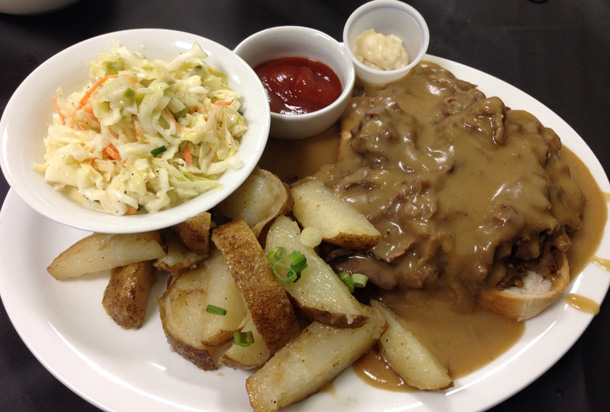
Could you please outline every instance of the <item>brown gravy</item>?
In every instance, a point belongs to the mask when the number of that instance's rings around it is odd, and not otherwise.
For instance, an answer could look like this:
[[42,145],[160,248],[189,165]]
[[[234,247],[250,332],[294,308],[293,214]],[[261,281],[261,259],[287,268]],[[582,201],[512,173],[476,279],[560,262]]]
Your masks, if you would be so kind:
[[354,371],[361,379],[370,385],[377,388],[399,392],[407,392],[415,390],[407,385],[403,379],[395,373],[379,352],[375,346],[366,353],[352,365]]
[[590,260],[594,263],[607,271],[609,271],[610,273],[610,260],[608,259],[601,258],[597,257],[594,257]]
[[337,126],[318,136],[302,140],[286,140],[270,138],[266,146],[264,153],[259,162],[259,166],[274,173],[286,183],[292,183],[303,177],[310,176],[316,172],[324,165],[333,163],[337,160],[337,156],[339,148],[339,130]]
[[570,274],[572,279],[578,275],[592,259],[600,243],[608,213],[607,208],[608,198],[606,194],[602,192],[584,163],[568,149],[564,147],[562,150],[562,158],[569,166],[573,178],[581,188],[584,196],[583,208],[580,229],[571,235],[572,244],[567,253],[570,269]]
[[565,298],[566,303],[572,307],[585,313],[596,315],[600,312],[600,305],[596,302],[588,298],[581,295],[570,293]]
[[[449,289],[440,288],[429,290],[397,290],[380,292],[377,297],[393,308],[402,318],[404,323],[413,331],[448,368],[453,378],[463,376],[494,360],[514,344],[523,334],[524,324],[493,313],[477,304],[458,308],[453,305],[455,298]],[[567,252],[572,276],[577,276],[590,260],[601,239],[603,227],[607,217],[607,206],[608,196],[601,192],[586,166],[567,149],[561,148],[561,159],[569,166],[574,180],[582,190],[583,200],[580,229],[571,235],[572,245]],[[275,173],[288,183],[313,174],[325,165],[335,163],[339,153],[339,131],[337,127],[322,135],[302,141],[287,141],[270,139],[259,165]],[[374,351],[369,353],[354,365],[355,372],[372,385],[392,390],[409,390],[401,379],[392,372],[378,354]],[[419,110],[423,116],[428,104],[423,102]],[[577,303],[584,300],[576,298]],[[473,192],[467,197],[474,197]]]
[[382,234],[380,242],[365,253],[353,253],[332,264],[337,269],[364,273],[378,286],[389,289],[395,287],[420,288],[443,284],[459,292],[460,299],[476,294],[482,287],[519,286],[523,275],[529,270],[552,277],[563,260],[563,252],[569,248],[568,233],[579,227],[583,198],[581,190],[571,178],[569,169],[560,156],[561,143],[558,136],[529,113],[508,108],[498,97],[487,97],[473,85],[458,79],[449,72],[434,64],[421,63],[402,80],[380,88],[366,87],[353,99],[342,119],[343,141],[338,162],[322,168],[315,175],[338,195],[364,214]]
[[482,367],[495,359],[516,343],[523,334],[525,324],[492,312],[477,304],[466,310],[456,310],[454,297],[449,289],[444,288],[437,290],[418,290],[383,292],[380,298],[398,314],[407,328],[415,334],[448,369],[451,377],[455,379],[468,374]]

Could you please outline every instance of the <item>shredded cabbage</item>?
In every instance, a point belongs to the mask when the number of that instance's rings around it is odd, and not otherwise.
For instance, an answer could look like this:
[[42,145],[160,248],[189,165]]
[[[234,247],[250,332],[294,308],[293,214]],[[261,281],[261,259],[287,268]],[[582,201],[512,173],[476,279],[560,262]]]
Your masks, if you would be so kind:
[[247,129],[240,107],[239,95],[230,89],[224,73],[205,64],[206,54],[196,42],[190,50],[169,61],[153,61],[115,41],[110,53],[100,53],[98,61],[89,61],[90,83],[81,91],[73,93],[65,98],[60,87],[54,100],[56,111],[44,142],[46,149],[43,163],[35,166],[54,187],[80,199],[86,207],[118,215],[140,212],[155,212],[174,206],[219,186],[218,179],[226,170],[242,168],[241,161],[236,156],[241,138]]

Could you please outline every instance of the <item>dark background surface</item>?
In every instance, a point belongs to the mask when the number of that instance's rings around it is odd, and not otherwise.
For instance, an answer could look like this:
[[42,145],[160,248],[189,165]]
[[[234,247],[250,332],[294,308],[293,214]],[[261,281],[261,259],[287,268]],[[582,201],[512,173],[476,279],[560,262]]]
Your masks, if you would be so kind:
[[[409,2],[422,13],[430,28],[431,40],[428,52],[481,70],[508,82],[541,101],[573,127],[594,151],[607,173],[610,169],[608,156],[609,112],[610,0],[553,0],[541,1],[519,0],[414,0]],[[261,0],[201,1],[159,0],[151,1],[121,0],[83,0],[74,6],[52,13],[36,16],[13,16],[0,14],[0,108],[2,112],[15,89],[37,66],[61,50],[95,35],[131,28],[164,28],[192,32],[233,48],[248,35],[265,28],[281,25],[301,25],[319,29],[341,41],[344,23],[352,11],[364,2],[355,0],[289,1]],[[607,297],[600,313],[570,351],[554,366],[522,391],[495,407],[492,411],[610,411],[610,303]],[[8,318],[4,307],[0,305],[0,411],[93,411],[97,410],[61,384],[37,361],[19,338]],[[4,200],[9,187],[0,173],[0,203]]]

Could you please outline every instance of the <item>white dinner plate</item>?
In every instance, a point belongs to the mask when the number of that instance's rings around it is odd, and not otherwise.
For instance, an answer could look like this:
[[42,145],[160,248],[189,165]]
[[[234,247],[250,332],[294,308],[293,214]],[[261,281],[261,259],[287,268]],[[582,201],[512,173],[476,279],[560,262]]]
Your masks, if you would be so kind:
[[[121,411],[142,410],[152,412],[195,411],[234,412],[251,410],[245,388],[245,380],[249,373],[225,368],[212,372],[203,372],[170,350],[162,330],[156,304],[150,303],[145,325],[138,331],[126,331],[114,324],[100,303],[108,277],[99,275],[58,282],[45,269],[56,255],[87,233],[55,223],[30,210],[11,190],[0,213],[0,292],[8,314],[22,339],[43,365],[72,390],[104,410]],[[487,366],[455,382],[455,387],[444,391],[403,393],[385,391],[368,386],[349,368],[334,381],[333,390],[324,391],[285,409],[285,412],[347,410],[355,412],[387,411],[480,410],[491,407],[522,389],[551,367],[576,341],[594,317],[574,309],[560,299],[554,305],[537,317],[527,322],[522,338],[504,354]],[[474,69],[443,59],[427,55],[427,59],[437,62],[460,78],[476,84],[489,96],[498,95],[510,107],[524,109],[536,115],[544,125],[554,129],[565,144],[589,166],[602,191],[610,192],[608,178],[594,154],[572,128],[546,107],[526,94],[502,81]],[[590,263],[569,286],[568,292],[583,295],[601,304],[610,284],[609,273]],[[610,232],[606,222],[605,233],[596,256],[610,259]],[[160,296],[164,283],[158,281],[152,295]]]

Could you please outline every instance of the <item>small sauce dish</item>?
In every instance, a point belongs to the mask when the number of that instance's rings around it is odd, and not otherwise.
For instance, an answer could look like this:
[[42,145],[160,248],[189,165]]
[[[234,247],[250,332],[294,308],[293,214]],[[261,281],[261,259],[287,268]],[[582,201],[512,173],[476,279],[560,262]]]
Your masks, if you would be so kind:
[[314,29],[297,26],[280,26],[261,31],[250,36],[241,42],[235,49],[235,53],[243,59],[254,69],[267,62],[282,58],[301,58],[312,59],[325,65],[333,71],[339,79],[341,87],[341,93],[332,103],[318,110],[299,114],[282,114],[271,111],[271,121],[270,136],[275,138],[288,139],[302,139],[314,136],[327,130],[333,126],[342,115],[350,99],[355,81],[355,70],[351,59],[342,44],[326,34]]
[[[351,14],[344,27],[343,42],[347,53],[353,62],[357,77],[368,84],[383,85],[398,80],[405,76],[413,67],[419,63],[426,52],[429,44],[429,30],[426,22],[422,15],[411,6],[402,2],[393,0],[376,0],[363,4]],[[373,30],[377,33],[388,35],[393,35],[399,38],[409,58],[408,64],[400,68],[391,70],[382,70],[369,67],[356,57],[354,51],[358,37],[367,30]]]

